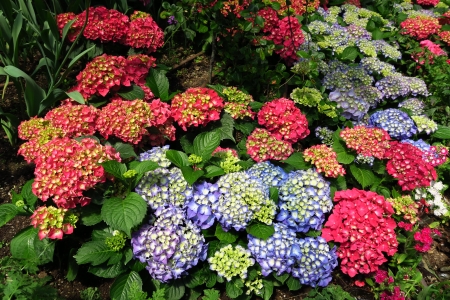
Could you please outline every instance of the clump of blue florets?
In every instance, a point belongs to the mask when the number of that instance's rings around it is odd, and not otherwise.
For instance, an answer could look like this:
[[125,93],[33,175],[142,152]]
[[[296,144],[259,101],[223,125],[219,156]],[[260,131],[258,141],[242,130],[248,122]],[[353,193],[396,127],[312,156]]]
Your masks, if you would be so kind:
[[209,182],[202,182],[204,183],[195,184],[192,198],[188,202],[186,206],[187,216],[194,224],[198,226],[202,229],[206,229],[210,227],[214,224],[215,218],[212,208],[218,201],[220,196],[219,187],[217,184],[207,183]]
[[360,97],[358,97],[353,89],[352,89],[348,91],[340,90],[335,90],[329,94],[329,99],[337,103],[337,107],[342,109],[343,111],[341,115],[347,119],[359,120],[367,113],[371,105]]
[[431,145],[427,143],[421,139],[420,139],[416,141],[408,139],[405,139],[400,142],[405,143],[407,143],[412,145],[418,148],[423,152],[427,152],[431,147]]
[[181,207],[185,205],[186,200],[192,196],[193,189],[184,178],[180,169],[175,167],[170,169],[160,168],[146,173],[141,180],[135,189],[135,191],[143,197],[148,203],[152,209],[156,210],[157,208],[166,204],[170,204]]
[[220,193],[219,199],[212,207],[216,217],[225,231],[233,228],[238,231],[244,229],[252,219],[257,219],[267,224],[271,224],[271,221],[275,215],[276,209],[276,205],[269,197],[269,186],[260,179],[249,175],[248,173],[243,171],[222,175],[217,182]]
[[422,115],[424,112],[425,107],[425,103],[421,100],[416,98],[409,98],[399,103],[398,107],[400,108],[404,108],[412,111],[416,115]]
[[296,259],[292,268],[292,276],[299,279],[301,284],[311,285],[313,287],[319,286],[324,287],[328,285],[332,279],[331,274],[334,268],[338,265],[335,245],[331,250],[323,237],[308,237],[304,239],[299,239],[297,243],[293,245],[291,253],[292,257]]
[[265,162],[261,162],[254,165],[245,172],[251,176],[257,178],[271,187],[279,187],[287,178],[287,174],[281,167],[273,165],[273,164],[267,161]]
[[139,157],[139,161],[152,161],[156,163],[161,167],[166,168],[170,166],[171,164],[170,160],[166,158],[166,153],[169,149],[169,145],[165,145],[167,146],[159,147],[153,147],[152,149],[145,152],[141,153]]
[[166,282],[170,280],[179,278],[183,275],[187,274],[186,271],[196,265],[199,260],[206,260],[207,246],[199,228],[186,219],[182,210],[176,207],[168,205],[169,206],[160,207],[155,211],[156,219],[153,225],[146,224],[133,234],[131,242],[134,257],[147,264],[146,268],[152,277],[162,282]]
[[278,223],[274,223],[275,232],[269,239],[265,240],[259,239],[249,234],[248,237],[249,240],[248,247],[252,255],[261,267],[261,272],[263,276],[268,276],[271,272],[275,272],[278,275],[291,272],[291,268],[295,261],[295,259],[291,257],[291,249],[297,240],[295,231],[284,224]]
[[405,97],[409,95],[417,96],[418,95],[428,96],[429,94],[425,83],[422,79],[413,77],[407,77],[402,75],[398,73],[388,76],[376,82],[375,86],[382,92],[384,98],[388,98],[395,99],[399,97]]
[[413,120],[409,117],[407,113],[397,109],[385,109],[387,110],[378,111],[371,115],[369,121],[369,125],[384,129],[389,133],[390,137],[401,140],[406,139],[417,133],[417,128]]
[[298,232],[307,232],[311,229],[320,230],[325,218],[324,214],[332,210],[332,202],[330,196],[330,184],[318,173],[313,168],[306,171],[300,170],[289,173],[288,178],[279,189],[279,203],[280,211],[277,216],[277,221],[285,224]]
[[315,130],[315,136],[320,139],[321,143],[330,146],[333,144],[333,137],[334,131],[333,131],[326,127],[322,127],[318,126]]

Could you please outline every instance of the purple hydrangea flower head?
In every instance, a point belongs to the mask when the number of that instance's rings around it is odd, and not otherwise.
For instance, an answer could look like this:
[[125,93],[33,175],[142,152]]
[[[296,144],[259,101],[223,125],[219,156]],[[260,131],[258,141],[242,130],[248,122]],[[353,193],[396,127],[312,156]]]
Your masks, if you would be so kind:
[[399,103],[398,107],[400,108],[404,108],[412,111],[416,115],[422,115],[424,112],[425,107],[425,103],[421,100],[416,98],[409,98]]
[[257,178],[271,187],[278,187],[287,179],[287,175],[285,171],[280,167],[274,165],[266,160],[265,162],[261,162],[254,165],[245,172],[251,176]]
[[[211,206],[217,219],[225,231],[233,228],[238,231],[245,229],[249,222],[254,219],[260,220],[266,223],[270,223],[274,216],[276,207],[272,200],[269,197],[269,186],[260,179],[251,176],[242,170],[241,172],[229,173],[220,177],[217,183],[221,195],[218,201]],[[264,215],[260,214],[264,211]]]
[[311,285],[313,287],[319,286],[324,287],[328,285],[331,282],[332,278],[331,274],[333,270],[338,264],[336,250],[336,246],[330,249],[325,239],[321,237],[307,237],[304,239],[299,239],[297,244],[292,245],[291,256],[296,259],[296,260],[292,268],[292,276],[299,279],[301,284]]
[[377,105],[382,99],[382,93],[376,88],[372,86],[361,86],[354,89],[355,96],[363,100],[368,103],[370,107],[375,108]]
[[279,189],[279,203],[280,211],[277,216],[276,220],[292,228],[297,232],[306,232],[311,229],[320,230],[325,219],[324,214],[331,211],[333,205],[330,196],[330,183],[325,180],[319,173],[312,169],[304,171],[300,170],[289,173],[288,178]]
[[133,233],[131,241],[134,257],[147,264],[146,268],[152,277],[163,282],[179,278],[187,273],[186,271],[196,265],[199,260],[206,260],[207,246],[199,228],[185,218],[183,211],[179,208],[169,205],[159,207],[155,214],[157,217],[155,223],[152,225],[147,224],[141,227],[137,232]]
[[369,74],[378,73],[376,74],[381,74],[385,76],[389,75],[395,72],[395,67],[392,65],[388,63],[380,61],[378,58],[374,57],[366,57],[361,59],[360,64]]
[[360,26],[352,24],[346,27],[347,32],[351,35],[353,39],[357,40],[361,39],[365,40],[369,40],[368,41],[372,39],[372,34],[366,30],[366,29],[361,26]]
[[417,128],[412,119],[408,115],[408,114],[400,110],[393,108],[375,112],[369,119],[369,125],[384,129],[389,133],[390,137],[401,140],[406,139],[417,133]]
[[271,237],[266,240],[262,240],[248,234],[248,248],[252,254],[252,255],[261,266],[261,272],[263,276],[267,276],[272,272],[276,272],[277,276],[291,272],[291,268],[294,263],[295,259],[291,257],[291,246],[297,242],[296,234],[295,231],[284,224],[278,223],[274,223],[275,232]]
[[207,183],[209,182],[202,182],[194,185],[194,190],[192,198],[189,201],[186,206],[187,214],[188,218],[196,225],[202,229],[206,229],[210,227],[214,224],[215,218],[212,208],[213,205],[218,202],[220,195],[219,188],[217,184]]
[[395,99],[399,97],[403,97],[407,96],[410,92],[408,81],[405,77],[400,74],[394,74],[386,77],[376,82],[375,86],[378,88],[383,95],[383,98],[388,98]]
[[361,98],[356,95],[355,91],[352,89],[348,91],[338,90],[333,91],[329,95],[329,99],[337,103],[337,107],[343,109],[342,116],[348,119],[358,120],[362,118],[368,111],[370,107],[370,104]]
[[165,145],[167,146],[159,147],[154,147],[150,150],[147,151],[140,154],[139,161],[152,161],[156,163],[161,167],[166,168],[170,166],[171,164],[170,160],[166,158],[166,153],[168,149],[169,151],[169,145]]
[[159,207],[167,204],[171,204],[182,207],[185,203],[192,195],[193,189],[184,178],[180,169],[175,167],[170,169],[161,168],[148,172],[144,175],[135,189],[135,191],[143,197],[148,203],[151,208],[155,210]]

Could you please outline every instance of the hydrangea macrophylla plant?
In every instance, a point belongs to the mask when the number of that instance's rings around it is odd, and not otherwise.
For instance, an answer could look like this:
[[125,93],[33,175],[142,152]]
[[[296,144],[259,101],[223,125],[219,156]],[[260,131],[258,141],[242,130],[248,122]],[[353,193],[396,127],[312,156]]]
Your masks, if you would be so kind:
[[439,0],[416,0],[416,3],[420,5],[429,6],[433,6],[433,7],[437,5],[439,2]]
[[193,185],[193,191],[192,196],[186,205],[187,217],[197,226],[202,229],[206,229],[212,226],[215,220],[215,216],[212,210],[212,206],[219,200],[220,194],[218,185],[206,182],[201,183]]
[[434,215],[439,216],[449,215],[450,205],[443,202],[443,192],[444,186],[441,181],[437,182],[436,181],[432,181],[429,187],[426,188],[416,189],[414,195],[414,200],[418,201],[424,198],[430,205]]
[[175,167],[171,168],[172,169],[161,168],[148,172],[144,175],[134,190],[143,197],[148,203],[151,208],[155,210],[165,205],[169,204],[173,206],[184,207],[186,201],[192,197],[193,189],[184,178],[180,169]]
[[409,18],[399,24],[402,29],[401,34],[408,35],[418,40],[422,40],[427,39],[430,35],[438,33],[441,27],[437,18],[430,17],[428,16],[420,15],[415,17]]
[[303,239],[298,239],[298,242],[292,246],[291,255],[295,260],[294,264],[292,267],[292,276],[299,279],[301,284],[306,284],[314,287],[318,286],[323,287],[327,286],[331,282],[333,269],[338,265],[335,245],[331,250],[325,239],[321,237],[307,237]]
[[233,277],[238,276],[242,279],[247,279],[247,271],[249,267],[254,265],[255,261],[251,256],[251,252],[239,245],[233,246],[230,244],[215,252],[214,255],[207,259],[210,264],[210,269],[217,272],[219,276],[224,277],[227,281],[231,281]]
[[400,139],[398,140],[406,139],[417,133],[417,128],[412,119],[408,115],[408,114],[400,110],[391,108],[389,109],[378,111],[371,115],[369,120],[369,124],[376,127],[381,128],[388,132],[389,136],[395,139]]
[[140,100],[136,100],[130,101],[124,100],[119,96],[111,97],[111,102],[109,103],[98,112],[98,117],[95,125],[99,133],[107,139],[111,135],[115,136],[126,142],[130,142],[134,144],[138,144],[144,136],[150,134],[147,130],[148,127],[161,125],[170,118],[170,114],[169,105],[158,100],[154,100],[150,104]]
[[143,48],[149,53],[154,52],[164,44],[164,33],[149,14],[140,11],[136,11],[130,16],[131,20],[128,31],[126,31],[126,35],[123,39],[125,44],[134,48]]
[[398,180],[398,184],[402,187],[402,190],[412,190],[421,187],[428,187],[432,181],[436,180],[437,176],[436,171],[432,165],[426,162],[423,158],[423,152],[418,148],[407,143],[402,143],[395,141],[390,142],[391,147],[386,152],[385,157],[390,160],[387,162],[386,169],[389,174]]
[[261,162],[254,165],[246,171],[250,176],[255,177],[260,179],[270,187],[280,187],[287,178],[288,177],[285,171],[280,167],[274,165],[268,161],[264,162]]
[[[64,27],[67,23],[77,18],[76,14],[72,12],[68,12],[66,13],[62,13],[57,15],[56,18],[57,25],[61,36],[62,36]],[[77,36],[81,31],[81,26],[80,28],[76,28],[72,25],[67,34],[67,38],[70,42],[74,42]]]
[[184,131],[187,131],[187,127],[196,126],[194,127],[204,126],[210,122],[220,119],[220,114],[224,106],[222,98],[214,90],[207,88],[190,88],[183,93],[177,95],[173,98],[171,103],[172,117]]
[[163,168],[167,168],[171,165],[171,161],[166,157],[166,153],[170,146],[166,145],[167,146],[159,147],[153,147],[153,148],[149,150],[139,154],[139,161],[152,161],[156,163],[161,167]]
[[254,119],[255,113],[251,109],[249,105],[253,100],[252,96],[245,93],[239,90],[235,87],[228,87],[223,89],[222,94],[226,96],[226,101],[224,107],[225,112],[229,113],[233,119],[243,119],[247,117]]
[[332,202],[330,196],[330,186],[329,182],[325,181],[321,175],[312,169],[305,171],[301,170],[292,172],[288,174],[288,178],[283,183],[279,189],[279,203],[280,211],[277,216],[276,220],[292,228],[297,232],[307,232],[311,229],[316,230],[320,230],[325,219],[325,214],[331,211],[332,207]]
[[399,103],[398,107],[408,109],[412,111],[417,115],[422,115],[424,112],[425,107],[425,103],[421,100],[416,98],[409,98]]
[[411,116],[411,118],[415,123],[418,129],[418,133],[424,132],[429,135],[430,134],[438,129],[438,124],[432,120],[427,117],[423,115],[417,116],[419,115],[414,115],[416,116]]
[[63,208],[73,208],[78,204],[85,205],[89,203],[90,199],[83,196],[83,192],[95,186],[97,183],[106,181],[104,170],[100,163],[109,160],[113,160],[120,161],[120,155],[110,146],[103,146],[93,139],[87,138],[77,141],[66,137],[64,138],[56,138],[43,145],[40,154],[34,161],[36,165],[35,174],[35,180],[32,186],[33,193],[44,201],[48,200],[50,196],[57,206]]
[[383,129],[377,128],[371,128],[361,125],[350,128],[346,128],[340,132],[340,136],[345,142],[347,147],[356,150],[357,154],[361,154],[370,157],[372,156],[383,160],[386,149],[390,147],[389,141],[390,137],[388,133]]
[[439,36],[441,40],[447,44],[448,45],[450,45],[450,31],[442,31],[438,33]]
[[384,197],[373,192],[354,189],[350,190],[336,191],[333,201],[338,202],[335,206],[331,214],[322,231],[322,236],[327,242],[334,241],[340,243],[337,253],[341,261],[341,270],[346,274],[352,277],[358,274],[367,274],[377,271],[379,266],[387,261],[383,254],[385,253],[390,256],[396,253],[398,244],[394,230],[396,226],[395,222],[391,217],[394,211],[390,203],[386,201]]
[[[245,229],[249,222],[254,219],[258,220],[265,223],[270,224],[275,215],[276,209],[273,202],[269,197],[269,186],[259,178],[253,177],[242,171],[241,172],[229,173],[220,177],[216,184],[218,185],[220,194],[219,200],[211,205],[217,219],[225,231],[233,228],[238,231]],[[265,215],[261,215],[262,211]]]
[[419,220],[418,215],[419,204],[414,201],[411,197],[410,195],[405,195],[394,198],[388,198],[387,201],[391,203],[396,215],[401,215],[403,219],[411,223],[411,224],[415,224]]
[[293,101],[285,98],[280,98],[271,101],[265,104],[258,113],[258,123],[266,128],[273,135],[280,140],[284,140],[290,143],[295,143],[309,135],[308,122],[305,115],[301,113],[300,109],[298,109]]
[[342,176],[346,173],[344,168],[338,163],[337,159],[337,155],[332,148],[322,144],[313,146],[307,149],[303,152],[305,161],[310,162],[317,167],[317,172],[324,172],[326,177],[332,177],[337,178],[338,176]]
[[248,233],[248,248],[253,256],[261,267],[261,272],[263,276],[267,276],[274,271],[279,276],[286,273],[290,275],[295,259],[291,255],[292,246],[297,242],[296,233],[292,228],[287,227],[287,225],[279,223],[274,223],[275,233],[266,240],[259,239]]
[[32,226],[39,229],[38,236],[40,240],[41,240],[47,237],[50,239],[62,239],[64,234],[69,234],[73,233],[73,230],[78,219],[74,214],[68,212],[68,210],[63,208],[58,208],[51,206],[39,206],[34,212],[30,218]]
[[422,79],[414,77],[407,77],[397,73],[393,74],[385,77],[375,83],[375,85],[380,91],[383,95],[383,98],[388,99],[388,98],[395,99],[399,97],[405,97],[411,94],[411,95],[415,96],[420,95],[428,96],[429,94],[425,83]]
[[277,138],[267,130],[262,128],[256,128],[248,137],[246,143],[247,152],[253,160],[257,162],[261,162],[273,159],[274,160],[284,160],[288,158],[294,151],[291,144],[288,142],[280,140]]
[[206,260],[207,246],[199,228],[191,222],[187,220],[182,209],[169,205],[160,207],[155,211],[156,220],[153,225],[145,224],[138,231],[133,233],[131,242],[133,250],[133,256],[142,262],[147,264],[146,268],[152,277],[162,282],[166,282],[170,280],[179,278],[187,273],[188,270],[198,264],[199,260]]
[[[447,56],[447,54],[443,49],[442,50],[438,44],[436,44],[429,40],[424,40],[420,42],[420,45],[422,49],[422,51],[415,53],[412,54],[412,58],[421,65],[425,64],[426,60],[428,63],[433,64],[435,55],[436,56]],[[427,50],[432,53],[427,55],[428,54],[426,50]]]
[[353,89],[348,91],[340,90],[335,90],[329,93],[329,100],[337,103],[337,108],[341,108],[343,111],[341,115],[342,116],[347,119],[358,120],[362,119],[368,111],[370,107],[370,104],[362,98],[357,95]]

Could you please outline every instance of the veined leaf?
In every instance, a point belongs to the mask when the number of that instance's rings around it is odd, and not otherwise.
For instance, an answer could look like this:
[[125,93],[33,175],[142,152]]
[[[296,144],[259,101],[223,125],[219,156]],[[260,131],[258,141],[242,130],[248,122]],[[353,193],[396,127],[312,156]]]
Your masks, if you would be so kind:
[[355,179],[357,180],[360,185],[364,188],[373,184],[375,180],[375,176],[372,171],[367,169],[361,168],[355,165],[356,164],[351,164],[350,166],[350,170]]
[[218,132],[212,131],[214,132],[205,132],[198,135],[194,140],[194,153],[197,155],[202,157],[203,161],[204,162],[208,161],[211,157],[213,151],[219,146],[221,138],[220,134]]
[[142,290],[142,280],[137,272],[132,271],[129,273],[120,275],[114,282],[111,287],[110,292],[110,296],[112,300],[127,300],[131,299],[132,287],[137,285]]
[[105,262],[117,252],[112,250],[108,247],[104,241],[89,241],[91,242],[84,243],[81,247],[77,252],[77,253],[74,257],[78,264],[83,264],[90,263],[94,266],[99,265]]

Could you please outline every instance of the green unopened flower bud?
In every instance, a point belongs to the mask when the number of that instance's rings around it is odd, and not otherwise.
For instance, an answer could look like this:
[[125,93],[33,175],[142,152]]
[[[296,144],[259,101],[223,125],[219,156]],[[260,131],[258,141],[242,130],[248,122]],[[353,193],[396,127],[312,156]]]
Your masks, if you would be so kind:
[[19,200],[17,201],[16,201],[15,205],[18,207],[23,207],[25,204],[23,200]]
[[123,175],[124,178],[132,178],[137,175],[137,171],[135,170],[130,170],[126,171]]
[[105,244],[112,250],[116,252],[120,251],[125,245],[126,239],[127,238],[125,234],[117,230],[113,232],[113,236],[112,237],[108,237],[105,241]]
[[239,165],[236,164],[241,160],[236,157],[230,152],[227,151],[225,155],[225,161],[224,161],[220,163],[220,166],[224,171],[226,174],[240,171],[243,168]]
[[188,158],[189,163],[193,164],[197,164],[202,162],[202,157],[195,154],[191,154]]

